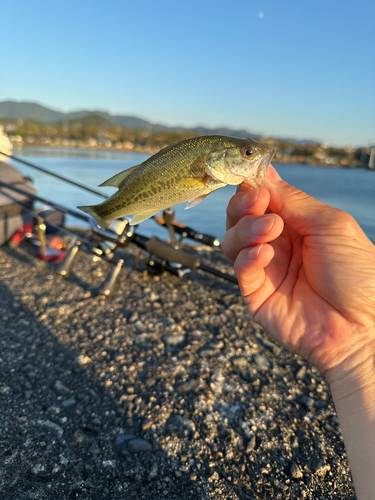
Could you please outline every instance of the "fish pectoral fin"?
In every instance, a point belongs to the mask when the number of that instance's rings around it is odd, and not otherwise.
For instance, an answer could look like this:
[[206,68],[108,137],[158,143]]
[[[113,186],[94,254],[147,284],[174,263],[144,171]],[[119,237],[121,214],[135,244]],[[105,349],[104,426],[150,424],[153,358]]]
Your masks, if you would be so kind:
[[121,188],[123,184],[126,180],[135,170],[140,165],[136,165],[117,174],[107,180],[98,186],[100,187],[109,186],[113,187],[117,187],[119,189]]
[[185,210],[189,209],[194,207],[203,201],[208,195],[209,194],[205,194],[197,197],[189,201],[185,208]]
[[143,221],[151,217],[160,211],[158,209],[158,211],[146,214],[142,214],[134,215],[131,221],[130,220],[130,225],[134,225],[138,224]]

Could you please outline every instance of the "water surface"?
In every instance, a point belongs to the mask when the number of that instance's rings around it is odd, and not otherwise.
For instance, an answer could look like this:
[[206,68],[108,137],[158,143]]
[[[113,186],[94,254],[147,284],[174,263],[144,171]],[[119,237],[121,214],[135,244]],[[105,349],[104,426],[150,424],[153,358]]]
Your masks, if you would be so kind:
[[[300,165],[277,164],[276,167],[282,178],[305,192],[326,203],[347,211],[354,216],[370,239],[375,243],[375,171]],[[148,154],[106,150],[89,150],[74,148],[29,147],[14,152],[31,162],[99,190],[108,195],[114,193],[116,188],[96,188],[102,182],[120,171],[140,163],[150,156]],[[235,186],[228,186],[209,195],[202,203],[190,210],[184,210],[186,203],[175,207],[177,219],[199,231],[214,235],[221,239],[225,232],[225,221],[226,207],[230,198],[235,192]],[[38,187],[40,195],[74,209],[78,205],[95,204],[103,200],[96,196],[25,166],[14,162],[13,164],[23,172],[31,176]],[[148,236],[155,234],[162,237],[166,237],[166,232],[153,221],[149,220],[140,224],[139,231]],[[83,225],[81,221],[69,217],[68,224]]]

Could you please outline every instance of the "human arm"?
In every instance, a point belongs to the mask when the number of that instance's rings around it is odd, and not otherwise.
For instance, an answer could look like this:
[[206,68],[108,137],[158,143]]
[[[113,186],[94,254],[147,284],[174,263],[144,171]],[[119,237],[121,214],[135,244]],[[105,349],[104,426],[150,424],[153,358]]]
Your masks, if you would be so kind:
[[275,170],[271,167],[264,187],[250,192],[245,184],[228,204],[227,232],[222,242],[224,253],[234,261],[234,266],[245,301],[253,318],[259,323],[285,348],[306,358],[325,374],[330,385],[345,441],[358,496],[360,500],[373,498],[375,487],[375,248],[352,217],[347,213],[319,202],[281,180]]

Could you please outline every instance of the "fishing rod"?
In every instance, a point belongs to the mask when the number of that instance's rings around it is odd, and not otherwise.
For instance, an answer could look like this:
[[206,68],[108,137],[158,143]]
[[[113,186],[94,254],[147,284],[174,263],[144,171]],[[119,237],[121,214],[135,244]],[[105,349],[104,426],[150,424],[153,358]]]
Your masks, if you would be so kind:
[[[106,297],[110,297],[113,293],[118,276],[124,262],[124,259],[114,259],[105,254],[101,249],[94,246],[91,241],[83,237],[79,237],[73,232],[63,226],[57,225],[50,221],[43,219],[39,214],[36,215],[37,223],[36,225],[39,243],[41,247],[41,259],[48,261],[47,254],[49,249],[46,244],[45,234],[46,226],[64,233],[71,237],[71,245],[64,258],[57,267],[56,272],[64,278],[68,278],[72,270],[74,261],[80,249],[91,255],[96,259],[102,259],[114,266],[108,275],[98,288],[97,293]],[[0,189],[0,193],[4,195],[14,202],[23,207],[23,210],[34,218],[35,218],[34,212],[27,207],[20,201],[8,193]]]
[[[47,174],[59,179],[63,181],[106,199],[108,199],[106,195],[99,191],[66,177],[27,161],[17,156],[0,151],[1,154],[30,167]],[[206,234],[197,232],[191,228],[175,221],[172,218],[173,230],[181,235],[180,242],[184,238],[188,238],[205,244],[209,246],[220,247],[220,242],[213,236]],[[165,215],[170,209],[166,209],[163,214],[164,222],[161,222],[161,219],[154,216],[150,217],[155,219],[158,224],[167,227],[170,233],[172,242],[176,247],[177,245],[172,235],[173,234],[170,229],[170,217]]]
[[200,262],[199,258],[192,255],[180,249],[173,248],[163,242],[155,237],[150,238],[137,233],[129,227],[129,222],[127,222],[126,228],[121,236],[113,231],[101,229],[92,218],[77,211],[65,207],[45,199],[39,196],[0,180],[0,186],[12,190],[33,200],[41,202],[51,206],[64,213],[67,213],[89,223],[91,227],[102,239],[116,243],[117,246],[124,248],[131,242],[135,244],[140,248],[157,257],[163,261],[177,263],[193,270],[201,269],[201,270],[222,278],[234,283],[238,283],[237,279],[233,276],[210,266]]
[[36,165],[23,159],[12,154],[8,154],[0,150],[0,155],[3,155],[15,160],[23,164],[42,172],[52,176],[82,189],[97,195],[103,198],[107,198],[108,197],[101,192],[91,188],[83,184],[77,182],[64,176],[60,175],[45,168]]

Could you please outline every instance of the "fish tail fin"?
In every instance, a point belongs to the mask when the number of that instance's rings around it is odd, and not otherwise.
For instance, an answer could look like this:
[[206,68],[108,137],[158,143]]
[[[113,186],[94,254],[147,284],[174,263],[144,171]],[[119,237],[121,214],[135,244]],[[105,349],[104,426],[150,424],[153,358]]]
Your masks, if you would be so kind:
[[98,207],[94,205],[92,206],[78,206],[77,208],[90,215],[91,215],[102,228],[105,229],[108,227],[110,221],[106,221],[98,212]]

